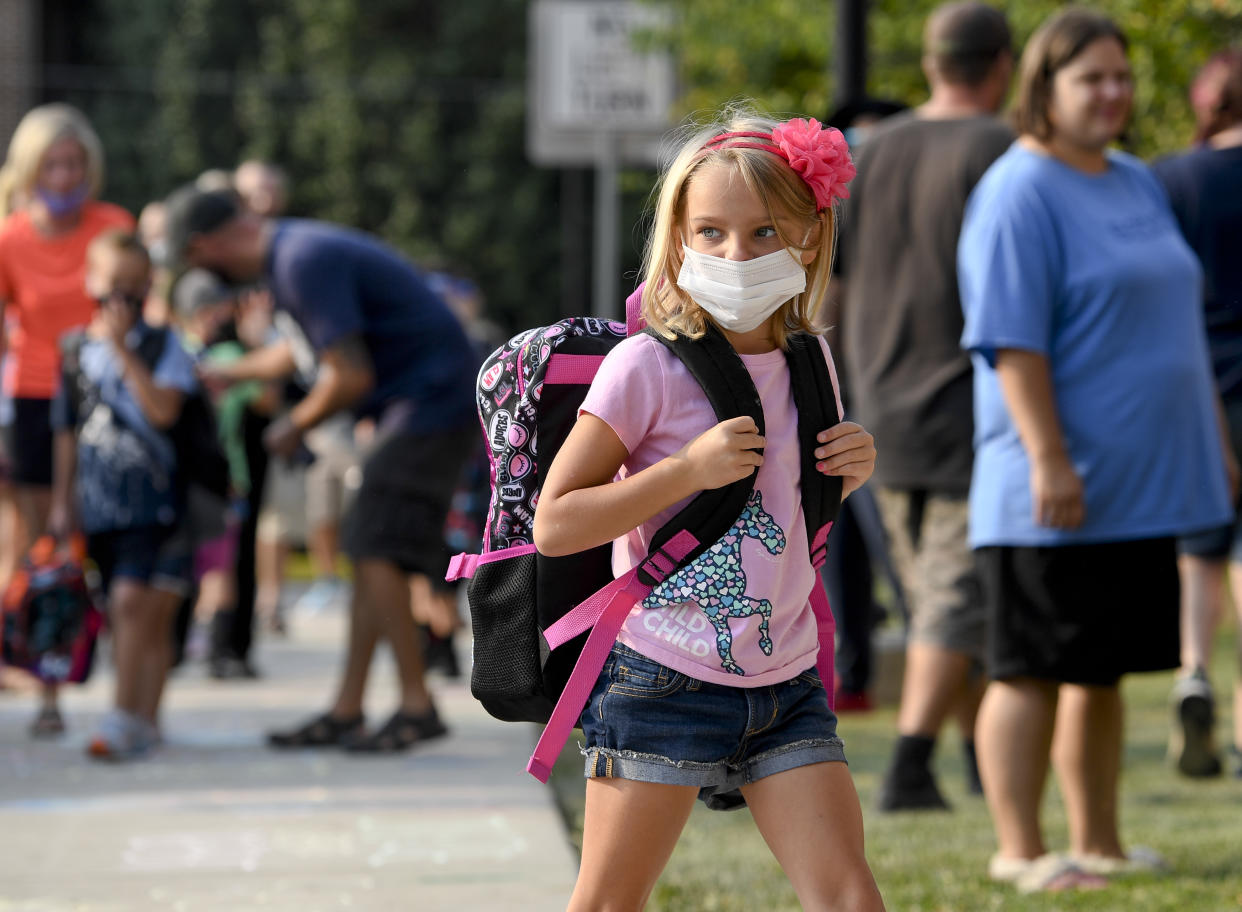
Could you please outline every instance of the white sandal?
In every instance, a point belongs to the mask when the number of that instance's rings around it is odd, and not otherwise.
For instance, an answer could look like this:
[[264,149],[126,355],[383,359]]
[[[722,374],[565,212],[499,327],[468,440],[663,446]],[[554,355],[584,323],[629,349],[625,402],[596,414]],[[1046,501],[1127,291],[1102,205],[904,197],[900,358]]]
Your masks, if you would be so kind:
[[1102,876],[1141,873],[1159,873],[1169,871],[1171,867],[1166,858],[1154,849],[1142,846],[1135,846],[1130,848],[1124,857],[1118,858],[1096,854],[1072,855],[1073,862],[1084,871]]
[[1054,892],[1077,889],[1099,889],[1107,885],[1107,880],[1097,874],[1086,871],[1064,854],[1048,853],[1035,859],[1011,858],[995,855],[989,860],[988,873],[990,878],[995,881],[1013,884],[1021,893]]

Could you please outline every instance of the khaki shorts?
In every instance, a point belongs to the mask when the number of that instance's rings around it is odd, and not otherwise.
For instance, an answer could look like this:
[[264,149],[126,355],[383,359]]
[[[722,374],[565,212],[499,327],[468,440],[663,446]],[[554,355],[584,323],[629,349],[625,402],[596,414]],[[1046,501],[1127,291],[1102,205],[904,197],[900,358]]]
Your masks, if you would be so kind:
[[986,639],[986,613],[973,554],[967,543],[968,498],[919,489],[912,490],[877,487],[876,496],[889,540],[890,550],[906,595],[910,612],[909,640],[964,653],[982,663]]
[[278,458],[273,458],[269,460],[264,490],[264,502],[258,518],[256,535],[258,540],[271,543],[277,543],[293,547],[304,545],[307,540],[306,501],[306,479],[305,468]]
[[307,433],[305,443],[316,458],[305,470],[305,519],[307,530],[313,530],[323,525],[339,523],[361,483],[362,475],[358,453],[353,441],[353,422],[351,416],[343,414],[331,418]]

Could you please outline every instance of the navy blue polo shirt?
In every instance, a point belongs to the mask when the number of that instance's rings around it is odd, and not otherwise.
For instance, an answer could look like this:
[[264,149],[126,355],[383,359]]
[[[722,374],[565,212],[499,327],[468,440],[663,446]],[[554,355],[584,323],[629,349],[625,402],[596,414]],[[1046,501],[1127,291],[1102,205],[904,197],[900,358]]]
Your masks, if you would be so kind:
[[375,375],[375,388],[354,410],[359,417],[375,417],[385,428],[397,424],[410,432],[423,433],[461,428],[474,420],[474,357],[462,327],[441,298],[434,293],[418,270],[399,253],[367,234],[323,222],[290,219],[277,221],[268,257],[266,275],[276,305],[295,319],[318,354],[351,334],[359,336],[367,346]]

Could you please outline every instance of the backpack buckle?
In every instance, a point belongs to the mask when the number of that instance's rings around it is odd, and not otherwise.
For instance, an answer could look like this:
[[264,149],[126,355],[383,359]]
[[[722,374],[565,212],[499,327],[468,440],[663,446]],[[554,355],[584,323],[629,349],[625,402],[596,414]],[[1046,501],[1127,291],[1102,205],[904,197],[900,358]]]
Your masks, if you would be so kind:
[[661,547],[659,547],[639,564],[636,571],[637,578],[645,585],[654,587],[665,580],[677,567],[679,561]]

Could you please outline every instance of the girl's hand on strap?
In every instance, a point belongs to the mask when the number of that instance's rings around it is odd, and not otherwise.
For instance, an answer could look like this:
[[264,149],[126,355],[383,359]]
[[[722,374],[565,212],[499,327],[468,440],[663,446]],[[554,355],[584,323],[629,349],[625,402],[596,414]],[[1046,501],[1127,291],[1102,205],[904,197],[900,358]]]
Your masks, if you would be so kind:
[[764,461],[760,451],[765,445],[765,439],[759,435],[757,426],[750,416],[740,416],[720,423],[695,438],[672,457],[684,460],[696,488],[702,490],[719,488],[751,475]]
[[873,436],[856,423],[846,421],[837,424],[817,435],[820,445],[815,451],[818,469],[822,474],[841,476],[843,480],[842,500],[863,485],[873,473],[876,456]]

